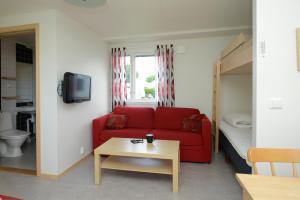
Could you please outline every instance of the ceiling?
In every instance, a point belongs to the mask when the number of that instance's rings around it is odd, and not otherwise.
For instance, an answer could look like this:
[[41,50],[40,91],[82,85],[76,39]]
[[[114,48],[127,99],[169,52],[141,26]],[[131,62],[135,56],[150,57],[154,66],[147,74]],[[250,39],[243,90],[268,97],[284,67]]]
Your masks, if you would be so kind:
[[217,30],[228,29],[244,26],[251,26],[252,22],[252,0],[107,0],[107,4],[94,8],[82,8],[69,4],[62,0],[1,0],[0,5],[0,15],[8,15],[26,12],[30,12],[52,8],[58,9],[64,12],[76,20],[86,25],[99,33],[101,37],[108,40],[112,40],[118,38],[122,38],[149,35],[154,35],[174,33],[190,33],[200,32],[204,30]]

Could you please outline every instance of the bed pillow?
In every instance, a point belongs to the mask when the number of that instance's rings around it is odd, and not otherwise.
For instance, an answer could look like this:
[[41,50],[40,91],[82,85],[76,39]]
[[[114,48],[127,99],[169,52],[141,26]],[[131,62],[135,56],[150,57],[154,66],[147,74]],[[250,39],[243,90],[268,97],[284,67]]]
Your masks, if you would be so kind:
[[125,115],[114,114],[110,114],[106,122],[106,128],[109,129],[122,129],[126,127],[128,119],[129,118]]
[[184,131],[195,132],[199,132],[201,129],[201,115],[199,114],[194,114],[189,117],[183,119],[182,122],[182,129],[180,130]]
[[231,114],[226,114],[224,117],[224,121],[225,121],[232,126],[238,128],[251,128],[252,126],[252,119],[250,114],[244,113],[229,113]]

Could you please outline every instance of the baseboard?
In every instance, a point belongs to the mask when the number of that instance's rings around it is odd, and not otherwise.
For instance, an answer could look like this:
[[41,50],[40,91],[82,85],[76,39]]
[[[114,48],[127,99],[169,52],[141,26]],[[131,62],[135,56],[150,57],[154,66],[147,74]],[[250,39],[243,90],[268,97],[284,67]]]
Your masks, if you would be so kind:
[[51,180],[58,180],[59,179],[59,175],[47,174],[43,173],[39,175],[38,176],[38,177]]
[[59,179],[72,170],[76,167],[83,161],[87,159],[88,157],[92,155],[92,152],[91,152],[85,156],[78,161],[76,162],[68,168],[61,173],[56,175],[50,174],[41,173],[39,176],[39,177],[52,180],[57,180]]
[[21,169],[12,167],[6,167],[0,166],[0,171],[10,172],[19,173],[31,175],[36,175],[36,170],[25,169]]

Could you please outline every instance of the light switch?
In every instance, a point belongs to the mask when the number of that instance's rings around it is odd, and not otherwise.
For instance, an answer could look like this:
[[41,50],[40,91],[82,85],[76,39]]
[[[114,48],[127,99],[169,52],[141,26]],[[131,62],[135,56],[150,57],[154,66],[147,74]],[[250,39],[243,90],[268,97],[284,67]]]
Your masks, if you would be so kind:
[[270,98],[269,102],[270,100],[270,109],[283,109],[284,105],[283,104],[283,99],[281,98]]

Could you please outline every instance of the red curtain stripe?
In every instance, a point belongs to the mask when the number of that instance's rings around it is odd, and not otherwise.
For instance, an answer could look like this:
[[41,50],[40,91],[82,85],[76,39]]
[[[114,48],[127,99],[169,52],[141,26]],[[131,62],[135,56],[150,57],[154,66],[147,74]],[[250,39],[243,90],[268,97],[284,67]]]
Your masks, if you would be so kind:
[[112,105],[113,109],[117,106],[124,106],[126,105],[127,97],[126,82],[125,84],[126,78],[125,60],[126,54],[126,48],[112,48],[111,58],[112,70],[112,98]]
[[160,106],[165,107],[174,107],[175,105],[175,91],[174,84],[175,86],[174,75],[174,49],[172,43],[170,46],[166,45],[157,45],[156,55],[158,70],[158,93],[157,106],[160,107]]

